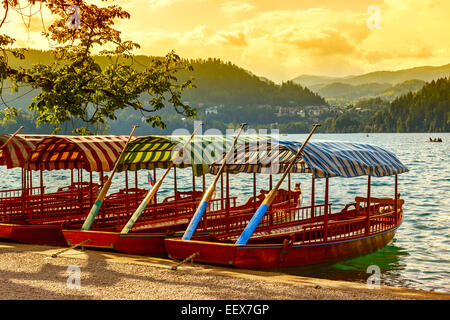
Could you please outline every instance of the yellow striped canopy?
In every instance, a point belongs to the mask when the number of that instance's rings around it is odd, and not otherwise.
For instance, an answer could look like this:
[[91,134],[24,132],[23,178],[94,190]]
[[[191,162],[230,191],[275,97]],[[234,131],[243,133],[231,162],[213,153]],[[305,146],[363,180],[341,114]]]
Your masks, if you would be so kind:
[[[190,137],[187,135],[172,135],[168,136],[156,135],[139,137],[129,143],[124,155],[119,166],[118,171],[160,168],[167,168],[173,161],[178,168],[192,167],[195,175],[198,176],[209,172],[209,165],[222,158],[224,154],[230,149],[233,143],[235,136],[211,135],[201,135],[195,136],[187,147],[181,159],[178,158],[178,151],[183,147]],[[247,142],[265,140],[270,139],[270,137],[253,135],[240,135],[237,145]]]

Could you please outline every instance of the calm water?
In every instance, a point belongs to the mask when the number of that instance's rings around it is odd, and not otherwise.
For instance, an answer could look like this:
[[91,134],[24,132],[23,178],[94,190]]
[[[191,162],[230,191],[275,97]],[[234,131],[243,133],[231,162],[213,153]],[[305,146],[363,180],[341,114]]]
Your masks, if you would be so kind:
[[[311,141],[343,141],[375,144],[393,152],[407,166],[410,171],[399,176],[399,192],[405,201],[404,210],[404,220],[392,242],[385,248],[369,255],[333,264],[310,267],[282,269],[287,273],[332,279],[365,282],[370,275],[366,272],[369,265],[377,265],[381,271],[381,284],[446,292],[450,292],[450,231],[449,227],[450,183],[449,153],[450,149],[450,133],[433,134],[362,134],[315,134]],[[366,196],[367,176],[357,178],[330,178],[330,199],[333,211],[338,211],[347,203],[354,201],[355,196]],[[237,196],[241,204],[252,195],[252,175],[241,174],[230,177],[231,196]],[[394,177],[384,177],[372,179],[372,196],[377,197],[394,197]],[[44,179],[47,192],[53,192],[59,187],[67,185],[70,181],[70,175],[68,171],[45,172]],[[8,170],[0,167],[0,184],[3,189],[20,188],[20,169]],[[311,177],[307,174],[292,175],[292,185],[296,182],[301,182],[304,196],[303,200],[306,204],[310,202]],[[178,189],[192,189],[191,169],[177,170],[177,181]],[[173,176],[169,175],[158,196],[172,195]],[[124,174],[117,174],[115,178],[110,193],[124,187]],[[316,195],[317,203],[323,202],[324,182],[319,180],[316,184]],[[257,189],[268,189],[268,175],[258,175]],[[139,171],[138,186],[148,188],[147,171]],[[430,137],[442,137],[443,143],[430,143],[424,142]],[[288,135],[281,138],[292,138],[303,141],[307,135]],[[196,178],[196,189],[202,189],[202,179]],[[38,187],[39,179],[37,173],[33,178],[33,184]],[[134,173],[129,177],[130,185],[134,186]],[[206,183],[212,182],[212,177],[207,175]],[[275,185],[278,178],[276,175],[273,180]],[[287,188],[287,181],[282,187]],[[86,173],[84,180],[89,179]],[[157,172],[159,177],[163,171]],[[99,178],[94,174],[94,180]]]

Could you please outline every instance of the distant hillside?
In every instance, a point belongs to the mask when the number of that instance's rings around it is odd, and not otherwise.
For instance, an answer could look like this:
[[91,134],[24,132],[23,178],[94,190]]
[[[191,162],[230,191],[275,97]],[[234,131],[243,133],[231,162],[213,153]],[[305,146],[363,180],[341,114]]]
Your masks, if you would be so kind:
[[343,105],[353,103],[353,104],[365,99],[369,99],[377,97],[380,97],[385,100],[390,101],[410,91],[414,92],[422,88],[425,83],[424,81],[415,79],[403,82],[394,86],[388,83],[370,83],[359,85],[354,85],[338,82],[332,83],[325,86],[318,91],[318,94],[326,98],[329,103],[335,105]]
[[[206,107],[218,105],[229,106],[246,106],[269,105],[275,106],[284,105],[302,106],[311,105],[327,105],[326,101],[317,94],[291,81],[278,85],[267,79],[257,76],[252,73],[229,62],[224,62],[219,59],[208,58],[189,61],[194,68],[193,72],[182,71],[177,74],[179,82],[193,76],[196,87],[183,92],[183,99],[195,108],[201,105]],[[26,53],[26,60],[20,60],[10,56],[8,61],[12,66],[25,68],[37,63],[47,63],[53,60],[52,55],[47,51],[31,50]],[[3,93],[10,100],[15,99],[16,106],[23,107],[27,105],[32,97],[38,93],[31,93],[23,97],[19,97],[30,89],[26,87],[16,93],[6,88]],[[136,69],[142,69],[153,59],[158,57],[144,56],[134,56]],[[105,66],[109,61],[103,57],[97,57],[96,60],[101,66]]]
[[[195,71],[191,72],[184,70],[176,74],[180,83],[185,80],[192,77],[195,87],[182,92],[182,100],[198,110],[198,120],[202,119],[205,124],[205,129],[213,127],[223,130],[234,124],[242,122],[267,125],[279,121],[289,121],[302,107],[315,108],[319,106],[327,106],[325,99],[307,88],[290,81],[285,82],[279,85],[270,80],[256,75],[229,62],[224,62],[218,59],[205,59],[189,60]],[[184,127],[189,128],[191,120],[185,118],[170,107],[157,111],[168,126],[165,131],[142,122],[142,115],[139,111],[127,109],[119,111],[117,115],[118,120],[109,121],[110,133],[127,133],[132,125],[139,123],[140,127],[136,134],[163,133]],[[15,92],[9,82],[5,80],[2,96],[7,105],[26,110],[32,99],[39,91],[33,90],[28,86],[19,86]],[[49,63],[54,59],[49,52],[34,50],[29,50],[24,61],[9,56],[9,62],[12,66],[26,68],[38,63]],[[134,64],[138,70],[146,67],[155,57],[138,55],[133,57]],[[33,118],[28,111],[20,116],[23,121],[33,122]],[[96,61],[103,67],[109,62],[105,57],[96,57]],[[151,97],[143,95],[142,100],[144,105]],[[0,117],[5,104],[0,100]],[[277,116],[281,107],[283,116]]]
[[450,64],[440,66],[426,66],[400,70],[396,71],[378,71],[360,75],[355,75],[343,77],[328,77],[309,75],[302,75],[293,79],[293,81],[307,87],[316,92],[328,85],[334,82],[336,82],[353,85],[359,85],[371,83],[388,83],[392,85],[395,85],[405,81],[415,79],[427,82],[440,78],[450,76]]
[[390,104],[388,108],[376,112],[372,118],[368,121],[367,127],[373,131],[382,132],[450,132],[450,78],[441,78],[425,84],[422,89],[415,93],[410,92],[397,98]]

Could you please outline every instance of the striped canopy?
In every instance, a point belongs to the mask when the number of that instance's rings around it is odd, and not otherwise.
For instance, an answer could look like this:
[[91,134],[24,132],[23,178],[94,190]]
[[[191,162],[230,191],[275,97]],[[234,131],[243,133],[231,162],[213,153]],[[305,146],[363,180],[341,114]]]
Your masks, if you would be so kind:
[[[177,155],[179,150],[183,147],[190,137],[187,135],[173,135],[167,136],[154,135],[137,138],[130,143],[127,148],[117,171],[162,168],[167,168],[171,163],[175,161],[176,166],[181,168],[192,167],[195,175],[198,176],[209,172],[209,166],[221,157],[232,145],[235,136],[209,135],[201,135],[195,136],[186,148],[182,159],[178,159]],[[252,135],[241,135],[237,141],[241,143],[252,141],[267,140],[269,137]]]
[[81,168],[90,171],[104,172],[111,171],[116,160],[126,144],[128,136],[49,136],[38,143],[28,159],[28,168],[32,170],[45,170],[74,169]]
[[[394,154],[375,145],[340,142],[309,142],[305,147],[301,157],[292,168],[291,172],[312,173],[315,178],[336,176],[349,177],[354,177],[364,175],[377,176],[375,177],[388,176],[409,171],[397,158]],[[288,165],[303,143],[292,141],[271,141],[269,146],[251,144],[247,146],[240,146],[238,149],[238,155],[234,162],[229,162],[227,170],[234,173],[242,172],[281,173],[285,171]],[[218,171],[218,161],[209,169],[213,173]]]
[[[35,147],[35,146],[44,136],[20,135],[16,135],[4,148],[0,150],[0,165],[5,165],[9,169],[17,167],[25,168],[26,162],[29,155]],[[2,145],[12,136],[8,134],[3,134],[5,135],[0,135],[0,145]]]

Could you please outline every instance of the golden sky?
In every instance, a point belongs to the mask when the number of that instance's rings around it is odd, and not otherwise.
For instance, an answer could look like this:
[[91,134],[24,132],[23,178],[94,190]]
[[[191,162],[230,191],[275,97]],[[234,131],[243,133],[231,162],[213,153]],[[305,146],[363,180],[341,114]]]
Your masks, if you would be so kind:
[[[118,26],[126,38],[141,43],[140,54],[161,55],[173,50],[184,58],[199,58],[216,57],[232,62],[257,74],[278,82],[291,79],[302,74],[341,76],[381,70],[395,70],[426,65],[441,65],[450,63],[450,0],[251,0],[120,0],[114,1],[131,13],[131,19],[121,22]],[[19,45],[42,49],[48,49],[48,42],[39,36],[42,29],[40,17],[36,16],[32,19],[29,34],[22,20],[11,16],[5,29],[13,33],[18,40]]]

